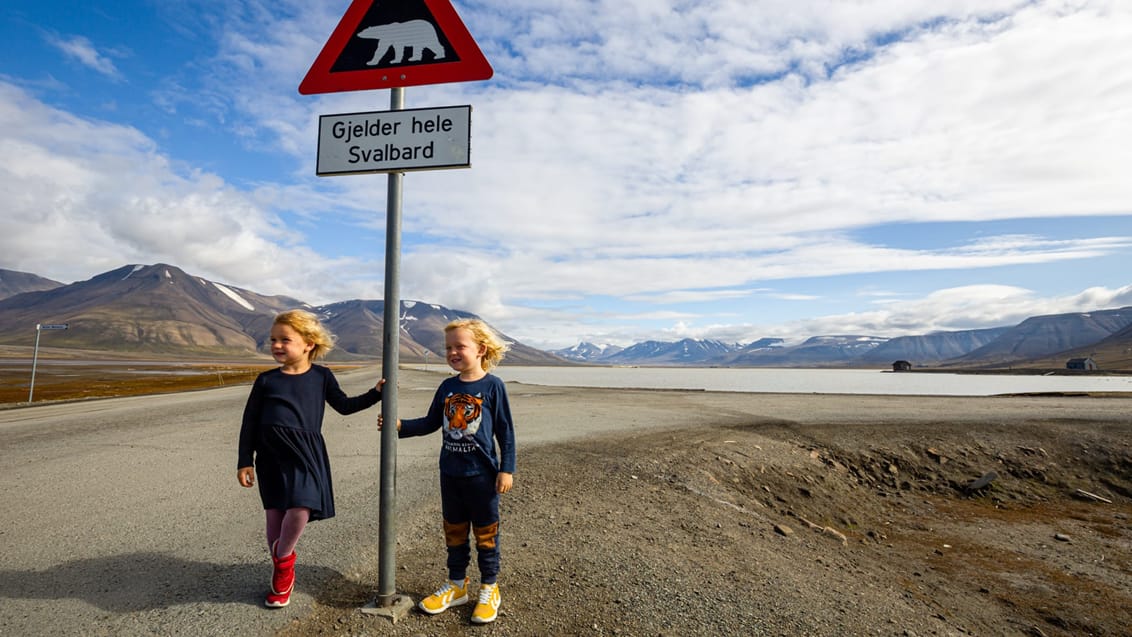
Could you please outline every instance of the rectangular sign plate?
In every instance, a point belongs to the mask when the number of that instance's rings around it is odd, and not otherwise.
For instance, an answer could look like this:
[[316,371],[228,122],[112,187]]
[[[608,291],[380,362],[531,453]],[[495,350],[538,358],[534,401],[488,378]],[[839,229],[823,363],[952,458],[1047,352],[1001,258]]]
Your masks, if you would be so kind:
[[316,172],[317,176],[410,171],[470,167],[470,105],[330,115],[320,115]]

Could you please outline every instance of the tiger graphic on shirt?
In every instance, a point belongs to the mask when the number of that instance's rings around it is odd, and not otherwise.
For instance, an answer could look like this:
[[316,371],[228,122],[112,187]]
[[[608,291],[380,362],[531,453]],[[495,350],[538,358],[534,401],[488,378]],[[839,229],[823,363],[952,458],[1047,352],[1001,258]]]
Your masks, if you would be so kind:
[[461,393],[449,393],[444,400],[443,418],[444,420],[443,429],[445,437],[454,440],[471,440],[480,427],[482,420],[482,410],[483,398],[481,393],[474,396]]

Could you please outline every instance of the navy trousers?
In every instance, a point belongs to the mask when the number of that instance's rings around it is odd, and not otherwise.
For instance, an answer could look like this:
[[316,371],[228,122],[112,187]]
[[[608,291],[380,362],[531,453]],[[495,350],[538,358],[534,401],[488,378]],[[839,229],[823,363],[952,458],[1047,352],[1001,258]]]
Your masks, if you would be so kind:
[[455,581],[464,581],[471,558],[469,532],[476,542],[477,560],[481,583],[491,584],[496,582],[500,568],[499,527],[499,495],[496,491],[494,473],[463,477],[454,477],[441,474],[440,486],[449,578]]

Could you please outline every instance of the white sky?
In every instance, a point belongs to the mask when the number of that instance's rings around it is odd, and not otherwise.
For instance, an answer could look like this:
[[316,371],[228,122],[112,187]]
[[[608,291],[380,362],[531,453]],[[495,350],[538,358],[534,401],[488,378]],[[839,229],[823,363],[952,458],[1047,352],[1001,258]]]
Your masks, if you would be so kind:
[[[479,0],[453,3],[495,70],[491,81],[406,88],[407,108],[472,104],[472,168],[405,175],[400,296],[476,312],[513,337],[542,348],[698,337],[745,343],[768,335],[796,339],[818,334],[896,335],[1008,325],[1034,315],[1132,305],[1128,267],[1132,236],[1132,2],[1079,0],[705,1]],[[218,282],[318,303],[383,296],[386,178],[382,175],[314,177],[318,115],[389,109],[388,90],[301,96],[296,88],[350,2],[192,0],[92,2],[80,7],[16,0],[0,8],[0,195],[0,265],[71,283],[129,263],[169,263]]]

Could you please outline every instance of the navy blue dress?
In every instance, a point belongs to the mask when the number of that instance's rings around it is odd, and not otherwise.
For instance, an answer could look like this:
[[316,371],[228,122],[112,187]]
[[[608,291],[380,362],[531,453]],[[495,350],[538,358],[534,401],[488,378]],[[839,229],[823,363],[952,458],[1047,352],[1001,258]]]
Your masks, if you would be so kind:
[[329,458],[321,431],[326,403],[343,416],[374,406],[382,397],[376,387],[357,397],[348,397],[341,389],[331,370],[321,365],[313,365],[304,374],[286,374],[277,368],[260,374],[254,382],[244,412],[239,441],[238,468],[254,465],[261,498],[265,509],[310,508],[310,520],[328,519],[335,515]]

